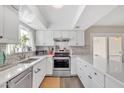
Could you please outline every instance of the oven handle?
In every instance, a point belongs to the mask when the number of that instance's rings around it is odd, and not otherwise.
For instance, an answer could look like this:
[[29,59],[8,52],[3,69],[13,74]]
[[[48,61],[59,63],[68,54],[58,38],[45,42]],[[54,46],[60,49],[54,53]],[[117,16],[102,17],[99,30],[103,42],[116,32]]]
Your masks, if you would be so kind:
[[54,60],[58,60],[65,59],[70,60],[70,58],[68,57],[54,57]]

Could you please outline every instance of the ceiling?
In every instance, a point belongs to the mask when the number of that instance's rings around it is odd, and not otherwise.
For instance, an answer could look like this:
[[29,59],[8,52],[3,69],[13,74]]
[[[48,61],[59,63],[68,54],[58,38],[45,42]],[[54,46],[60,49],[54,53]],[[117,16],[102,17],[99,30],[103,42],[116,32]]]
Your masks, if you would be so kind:
[[[124,11],[124,6],[110,5],[65,5],[61,8],[55,8],[51,5],[43,5],[35,6],[31,5],[26,7],[28,7],[27,11],[28,10],[29,11],[28,15],[26,15],[27,18],[25,19],[28,19],[28,22],[27,22],[31,27],[32,25],[35,30],[82,30],[84,31],[90,27],[96,25],[124,25],[124,17],[123,19],[124,14],[123,9]],[[37,24],[38,22],[38,25],[33,25],[33,23]],[[30,18],[33,21],[29,21]],[[32,17],[32,16],[34,16],[33,20]],[[24,16],[22,12],[23,18]],[[25,13],[27,14],[27,12]]]
[[124,6],[119,6],[116,8],[108,14],[105,16],[95,24],[93,25],[98,26],[124,26]]

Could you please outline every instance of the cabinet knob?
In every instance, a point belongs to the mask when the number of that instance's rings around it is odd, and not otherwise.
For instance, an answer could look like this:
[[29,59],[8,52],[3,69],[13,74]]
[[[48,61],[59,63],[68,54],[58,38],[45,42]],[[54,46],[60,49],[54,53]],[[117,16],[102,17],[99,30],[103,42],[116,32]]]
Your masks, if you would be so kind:
[[3,38],[3,36],[0,36],[0,38]]
[[94,74],[97,75],[96,71]]

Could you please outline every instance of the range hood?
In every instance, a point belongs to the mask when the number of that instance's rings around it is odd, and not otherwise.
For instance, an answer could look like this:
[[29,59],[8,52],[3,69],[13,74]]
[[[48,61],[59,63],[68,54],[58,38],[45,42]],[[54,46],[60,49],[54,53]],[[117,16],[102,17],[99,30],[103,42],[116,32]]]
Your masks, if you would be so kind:
[[54,41],[57,42],[69,42],[70,38],[54,38]]

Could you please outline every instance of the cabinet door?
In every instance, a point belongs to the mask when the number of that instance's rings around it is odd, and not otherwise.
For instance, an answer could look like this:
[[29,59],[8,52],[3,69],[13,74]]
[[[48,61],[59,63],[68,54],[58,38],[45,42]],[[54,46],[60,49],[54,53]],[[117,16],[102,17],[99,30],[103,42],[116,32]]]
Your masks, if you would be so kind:
[[85,42],[84,37],[84,32],[82,31],[77,31],[76,33],[77,37],[76,35],[77,41],[76,46],[84,46]]
[[53,46],[54,44],[53,35],[53,31],[45,31],[45,45],[48,46]]
[[0,88],[6,88],[6,83],[5,83],[1,85],[0,84]]
[[33,71],[33,88],[38,88],[44,78],[44,77],[46,74],[46,62],[44,58],[43,60],[39,61],[39,64],[38,62],[35,66],[34,64]]
[[96,80],[92,79],[92,88],[103,88],[105,87],[101,85],[103,84],[101,84]]
[[69,38],[69,34],[68,31],[61,31],[62,37],[63,38]]
[[36,31],[36,45],[39,46],[44,46],[45,44],[45,35],[44,31]]
[[18,13],[15,9],[10,6],[4,6],[4,37],[2,38],[5,38],[6,43],[18,43],[18,39],[19,29],[19,18]]
[[77,58],[76,57],[72,57],[71,60],[71,75],[76,75],[77,73],[76,74],[77,70]]
[[69,33],[68,31],[70,40],[69,42],[69,46],[76,46],[76,32],[74,31],[70,31]]
[[0,38],[1,36],[0,40],[3,36],[3,6],[1,4],[0,9]]
[[124,88],[124,85],[121,84],[115,80],[106,76],[105,79],[105,88]]
[[52,75],[53,73],[53,58],[52,57],[48,57],[47,60],[47,68],[46,66],[47,70],[47,75]]
[[54,38],[61,38],[62,36],[62,31],[53,31],[53,34]]

